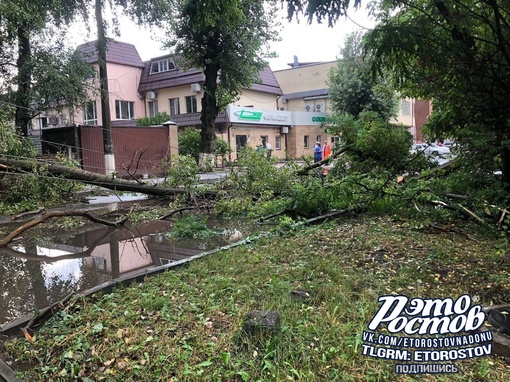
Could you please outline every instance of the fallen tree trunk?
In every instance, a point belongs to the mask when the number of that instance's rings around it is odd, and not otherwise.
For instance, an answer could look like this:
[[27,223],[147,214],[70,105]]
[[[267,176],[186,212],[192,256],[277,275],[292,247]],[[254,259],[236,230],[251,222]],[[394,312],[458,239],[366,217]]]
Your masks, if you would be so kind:
[[[173,189],[160,187],[150,184],[136,184],[130,181],[120,179],[98,174],[75,168],[71,168],[58,163],[37,161],[31,161],[8,158],[0,156],[0,165],[4,165],[8,171],[17,172],[33,172],[34,167],[39,171],[46,171],[55,176],[62,176],[63,178],[101,187],[117,191],[125,191],[136,192],[156,196],[164,196],[185,194],[189,191],[182,189]],[[217,191],[211,190],[201,191],[200,195],[216,197]]]
[[299,170],[297,171],[297,175],[307,175],[309,171],[322,166],[326,164],[331,160],[350,150],[349,148],[345,147],[326,158],[318,162],[303,167]]

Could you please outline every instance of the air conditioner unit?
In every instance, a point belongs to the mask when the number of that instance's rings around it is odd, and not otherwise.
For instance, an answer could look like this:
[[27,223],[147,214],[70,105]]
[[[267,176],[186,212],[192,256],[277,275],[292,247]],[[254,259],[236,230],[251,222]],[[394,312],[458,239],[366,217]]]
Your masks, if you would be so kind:
[[191,84],[191,91],[196,93],[200,93],[201,91],[201,85],[198,83],[193,83],[195,84]]
[[58,117],[48,117],[48,124],[51,125],[57,125],[58,123]]
[[305,108],[306,111],[309,112],[311,111],[311,105],[306,105]]
[[149,91],[147,94],[147,99],[149,100],[153,100],[157,98],[157,94],[153,91]]
[[288,134],[289,132],[289,127],[287,126],[282,126],[281,129],[281,134]]
[[322,103],[317,103],[315,106],[315,112],[324,112],[325,108],[325,105]]

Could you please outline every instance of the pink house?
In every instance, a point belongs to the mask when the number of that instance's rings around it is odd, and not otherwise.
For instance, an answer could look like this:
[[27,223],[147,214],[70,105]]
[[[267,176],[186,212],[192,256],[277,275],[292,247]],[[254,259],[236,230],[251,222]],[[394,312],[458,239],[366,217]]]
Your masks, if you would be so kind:
[[[120,121],[133,120],[145,116],[144,103],[140,98],[137,91],[138,85],[144,65],[134,45],[118,41],[110,40],[108,46],[106,54],[107,66],[107,70],[111,116],[111,121]],[[86,80],[91,85],[90,96],[90,100],[84,109],[75,114],[75,118],[74,123],[78,125],[97,125],[102,126],[100,101],[98,95],[96,94],[99,87],[98,78]],[[96,41],[92,41],[78,46],[77,50],[83,53],[85,61],[93,65],[98,73],[98,57],[96,49]]]

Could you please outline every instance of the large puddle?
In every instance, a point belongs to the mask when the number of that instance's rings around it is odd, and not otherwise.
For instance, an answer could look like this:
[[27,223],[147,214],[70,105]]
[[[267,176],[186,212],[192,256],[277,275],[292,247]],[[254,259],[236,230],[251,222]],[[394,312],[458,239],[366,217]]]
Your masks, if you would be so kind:
[[[42,225],[24,236],[23,240],[18,241],[9,248],[0,248],[0,325],[36,311],[60,300],[72,292],[83,291],[108,281],[143,269],[170,263],[216,248],[229,244],[229,235],[215,235],[206,239],[187,239],[169,240],[165,235],[171,228],[174,223],[166,221],[157,221],[130,228],[129,224],[125,227],[111,229],[98,225],[75,229],[63,229],[53,232],[46,231]],[[208,228],[230,230],[238,229],[245,236],[255,233],[254,226],[241,221],[219,221],[209,217],[207,221]]]

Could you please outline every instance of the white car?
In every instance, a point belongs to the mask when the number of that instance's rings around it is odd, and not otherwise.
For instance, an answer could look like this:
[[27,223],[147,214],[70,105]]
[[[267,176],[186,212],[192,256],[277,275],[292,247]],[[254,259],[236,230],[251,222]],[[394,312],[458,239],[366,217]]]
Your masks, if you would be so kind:
[[441,146],[433,143],[422,143],[420,144],[413,144],[411,150],[412,153],[418,153],[423,152],[427,156],[440,157],[444,158],[449,156],[451,152],[449,148],[445,146]]

